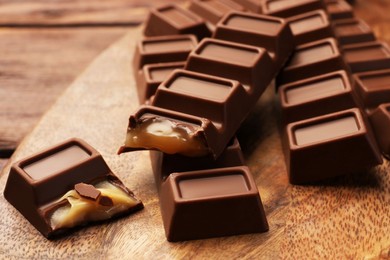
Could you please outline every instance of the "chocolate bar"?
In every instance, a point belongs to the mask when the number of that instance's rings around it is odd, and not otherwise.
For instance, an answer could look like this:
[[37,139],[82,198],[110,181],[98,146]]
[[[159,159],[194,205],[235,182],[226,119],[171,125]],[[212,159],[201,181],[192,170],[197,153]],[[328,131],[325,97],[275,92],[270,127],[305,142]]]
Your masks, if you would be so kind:
[[17,162],[11,168],[4,192],[4,197],[40,232],[47,238],[53,238],[71,230],[89,223],[107,220],[128,214],[143,208],[143,204],[123,184],[111,171],[100,154],[92,147],[80,139],[71,139],[67,141]]
[[135,52],[133,60],[133,66],[137,74],[144,65],[149,64],[161,63],[170,62],[185,61],[190,52],[194,49],[197,44],[197,41],[195,37],[191,35],[174,35],[170,36],[166,36],[150,37],[142,40],[138,42]]
[[[237,44],[214,39],[205,39],[200,43],[187,62],[186,69],[224,76],[233,80],[187,71],[179,70],[171,75],[158,89],[150,107],[141,107],[135,114],[130,117],[125,145],[119,149],[119,153],[129,151],[143,149],[157,149],[170,154],[177,153],[189,156],[201,156],[211,152],[215,158],[221,153],[257,100],[271,81],[275,73],[275,67],[267,52],[263,49],[252,47],[248,45]],[[259,71],[263,72],[259,78]]]
[[320,9],[325,9],[325,6],[322,0],[265,0],[263,4],[262,11],[263,9],[263,14],[267,15],[280,17],[285,18],[293,16],[312,11]]
[[385,69],[390,69],[390,49],[387,43],[381,42],[369,42],[365,43],[361,43],[348,45],[343,46],[343,56],[347,64],[350,68],[353,73],[378,70]]
[[192,0],[189,7],[189,10],[195,13],[204,19],[208,21],[213,24],[218,23],[221,18],[227,13],[231,11],[244,11],[244,7],[231,0]]
[[360,19],[353,18],[351,19],[346,19],[335,21],[333,24],[333,29],[335,33],[335,36],[341,45],[353,44],[356,43],[374,41],[376,39],[372,30],[364,21]]
[[170,63],[162,63],[150,64],[143,66],[142,70],[138,72],[137,83],[137,89],[139,101],[141,104],[146,102],[150,98],[154,95],[158,87],[168,76],[171,73],[176,69],[181,69],[185,67],[185,62],[174,62]]
[[384,103],[379,106],[374,110],[372,114],[369,115],[370,121],[373,127],[376,138],[383,154],[387,159],[390,159],[390,107],[390,103]]
[[294,36],[295,44],[299,45],[334,36],[332,28],[327,15],[324,10],[317,10],[305,13],[296,16],[290,17],[286,19],[289,24],[291,29]]
[[219,22],[213,35],[213,38],[234,42],[265,48],[276,63],[276,67],[280,68],[287,60],[287,59],[293,51],[295,46],[293,36],[289,26],[284,19],[262,15],[251,14],[240,12],[230,12]]
[[355,108],[337,112],[292,123],[286,126],[285,130],[283,143],[288,174],[290,183],[295,184],[304,184],[318,181],[341,175],[363,172],[383,162],[374,137],[359,109]]
[[390,69],[382,70],[367,72],[358,73],[354,74],[355,86],[355,90],[365,108],[374,108],[378,106],[383,103],[390,103]]
[[238,142],[235,138],[217,160],[209,156],[194,158],[190,158],[179,155],[169,155],[158,152],[151,152],[152,162],[154,162],[154,174],[159,192],[161,209],[165,231],[168,241],[179,241],[249,233],[264,232],[268,230],[268,225],[257,187],[247,167],[243,166],[243,157]]
[[348,70],[343,58],[339,50],[336,40],[333,38],[327,38],[325,39],[301,45],[296,48],[295,52],[286,66],[278,75],[277,80],[278,85],[292,82],[328,73],[339,70]]
[[279,87],[279,96],[282,115],[284,124],[326,114],[352,108],[357,106],[356,98],[346,71],[338,71],[333,72],[284,85]]
[[347,2],[343,0],[329,0],[331,1],[326,1],[325,6],[326,4],[326,10],[331,20],[345,19],[352,18],[354,17],[353,10],[352,6]]
[[166,35],[187,34],[191,34],[195,35],[199,40],[205,37],[209,37],[211,34],[204,20],[192,12],[185,9],[177,5],[173,4],[169,4],[160,7],[151,9],[149,16],[145,24],[144,35],[147,36],[159,36]]

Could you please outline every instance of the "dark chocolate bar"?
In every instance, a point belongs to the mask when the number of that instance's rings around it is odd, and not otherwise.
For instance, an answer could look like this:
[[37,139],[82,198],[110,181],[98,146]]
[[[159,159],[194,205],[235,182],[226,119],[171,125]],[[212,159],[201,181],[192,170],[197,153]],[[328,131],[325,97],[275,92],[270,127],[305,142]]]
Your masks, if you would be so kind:
[[382,159],[374,137],[371,132],[364,118],[359,109],[355,108],[353,109],[345,110],[288,124],[285,129],[284,144],[284,149],[286,162],[290,183],[295,184],[302,184],[314,182],[345,174],[366,172],[369,168],[382,163]]
[[337,71],[299,81],[284,85],[279,87],[279,95],[282,115],[284,124],[326,114],[352,108],[357,106],[356,100],[348,75],[346,71]]
[[343,46],[343,55],[345,60],[347,64],[350,68],[353,73],[386,69],[390,69],[390,49],[387,43],[381,42],[369,42],[365,43],[361,43],[348,45]]
[[93,222],[106,220],[125,215],[143,208],[143,204],[123,184],[110,170],[100,154],[96,150],[80,139],[71,139],[65,142],[17,162],[11,168],[4,192],[4,197],[40,232],[47,238],[53,238],[70,230]]
[[203,19],[192,12],[185,9],[177,5],[173,4],[169,4],[160,7],[151,9],[150,13],[145,25],[144,35],[147,36],[175,35],[178,34],[194,34],[199,40],[205,37],[209,37],[211,33]]
[[192,0],[189,7],[189,10],[195,13],[204,19],[208,21],[213,24],[218,23],[221,18],[227,13],[231,11],[244,11],[244,7],[231,0]]
[[285,18],[316,10],[320,9],[323,10],[326,8],[322,0],[265,0],[263,4],[262,11],[263,9],[263,14]]
[[374,108],[378,106],[383,103],[390,103],[390,69],[382,70],[367,72],[358,73],[354,74],[355,85],[355,89],[361,101],[365,108]]
[[146,100],[152,97],[155,93],[158,87],[168,76],[171,73],[176,69],[181,69],[185,67],[185,62],[173,62],[171,63],[160,63],[145,65],[142,69],[138,74],[137,81],[137,90],[140,104],[145,103]]
[[240,12],[230,12],[219,22],[213,35],[213,38],[234,42],[265,48],[274,60],[278,69],[283,65],[284,65],[288,58],[295,48],[294,39],[289,26],[284,19],[262,15],[251,14]]
[[326,1],[325,6],[326,4],[326,10],[331,20],[345,19],[352,18],[354,17],[353,10],[352,6],[347,2],[343,0],[329,0],[331,1]]
[[390,160],[390,103],[386,103],[382,104],[373,111],[373,113],[369,115],[370,121],[374,130],[375,135],[382,152],[385,157]]
[[296,16],[290,17],[286,19],[289,24],[293,34],[295,43],[299,45],[334,36],[332,27],[324,10],[317,10],[305,13]]
[[333,29],[335,33],[335,36],[341,45],[353,44],[356,43],[374,41],[376,40],[375,36],[371,28],[361,19],[352,18],[350,19],[346,19],[335,21],[333,24]]
[[133,60],[133,65],[134,69],[137,73],[144,65],[149,64],[161,63],[170,62],[185,61],[190,53],[197,45],[197,41],[195,37],[191,35],[173,35],[171,36],[162,36],[145,38],[138,42],[135,52]]
[[295,52],[286,66],[278,75],[277,80],[278,85],[288,83],[331,72],[339,70],[348,70],[337,44],[336,40],[333,38],[327,38],[325,39],[301,45],[296,48]]
[[235,138],[216,160],[210,156],[191,158],[179,155],[169,155],[151,150],[151,155],[156,183],[160,197],[161,210],[167,239],[171,241],[177,241],[260,232],[268,231],[268,226],[261,200],[254,180],[247,167],[243,166],[244,159],[238,141]]

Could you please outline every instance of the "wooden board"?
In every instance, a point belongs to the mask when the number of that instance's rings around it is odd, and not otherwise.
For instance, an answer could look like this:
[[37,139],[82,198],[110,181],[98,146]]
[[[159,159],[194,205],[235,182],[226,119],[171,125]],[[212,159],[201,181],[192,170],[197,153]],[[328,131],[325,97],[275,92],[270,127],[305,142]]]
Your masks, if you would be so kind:
[[[276,116],[272,90],[268,90],[244,124],[239,133],[246,160],[257,183],[270,225],[270,231],[265,233],[174,243],[167,242],[164,235],[156,190],[154,184],[147,152],[137,152],[116,156],[116,149],[123,143],[128,116],[138,105],[130,66],[134,48],[134,40],[140,36],[139,30],[132,31],[102,54],[67,90],[43,118],[35,129],[22,143],[12,158],[13,162],[41,149],[74,136],[84,139],[100,151],[111,168],[145,204],[144,210],[126,218],[111,223],[82,229],[71,236],[55,241],[47,241],[11,206],[4,199],[3,192],[8,173],[9,165],[0,174],[0,206],[2,214],[0,221],[0,255],[10,259],[25,258],[83,258],[116,259],[120,258],[149,259],[192,258],[224,259],[239,258],[274,259],[278,257],[290,259],[369,259],[390,256],[390,167],[388,161],[371,172],[352,176],[346,176],[315,186],[293,186],[288,184],[279,137],[276,127]],[[389,34],[385,24],[378,23],[380,38],[387,39]],[[376,15],[383,14],[383,10],[378,9]]]
[[117,27],[115,28],[64,28],[59,30],[44,28],[23,28],[16,29],[4,28],[0,30],[0,132],[0,158],[9,157],[23,138],[33,129],[39,120],[61,94],[93,60],[101,52],[124,35],[129,27]]

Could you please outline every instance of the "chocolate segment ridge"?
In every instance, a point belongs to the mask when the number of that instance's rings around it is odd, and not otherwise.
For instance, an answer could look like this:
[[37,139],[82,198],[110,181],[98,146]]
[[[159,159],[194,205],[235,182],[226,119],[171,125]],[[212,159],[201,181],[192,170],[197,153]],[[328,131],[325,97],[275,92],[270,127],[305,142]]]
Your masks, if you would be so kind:
[[[110,170],[100,154],[92,147],[80,139],[71,139],[67,141],[15,163],[11,168],[4,192],[4,197],[40,232],[47,238],[52,238],[76,228],[93,222],[102,221],[125,215],[143,208],[143,204],[123,184]],[[101,204],[102,199],[106,202]]]

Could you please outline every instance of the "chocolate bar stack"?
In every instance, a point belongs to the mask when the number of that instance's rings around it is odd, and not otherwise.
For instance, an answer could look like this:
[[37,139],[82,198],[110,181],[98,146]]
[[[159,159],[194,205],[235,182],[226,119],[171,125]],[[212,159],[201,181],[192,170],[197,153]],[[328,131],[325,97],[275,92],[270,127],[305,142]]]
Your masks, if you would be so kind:
[[[259,193],[248,168],[244,165],[242,153],[235,134],[243,121],[267,87],[276,79],[282,114],[282,136],[290,182],[295,184],[310,183],[343,174],[363,171],[382,162],[378,147],[367,118],[368,107],[363,107],[361,99],[365,98],[375,103],[365,92],[370,83],[377,90],[376,80],[387,76],[382,72],[365,72],[389,67],[387,45],[377,42],[369,27],[361,20],[354,18],[351,6],[346,1],[298,0],[192,0],[188,9],[175,5],[168,5],[151,10],[144,32],[145,37],[137,46],[134,59],[134,73],[137,80],[140,102],[145,104],[130,116],[125,143],[118,153],[145,149],[150,150],[156,183],[160,198],[161,210],[166,234],[168,241],[177,241],[267,231],[268,227]],[[375,113],[377,120],[383,123],[383,114],[389,111],[388,106]],[[358,92],[358,77],[365,82]]]

